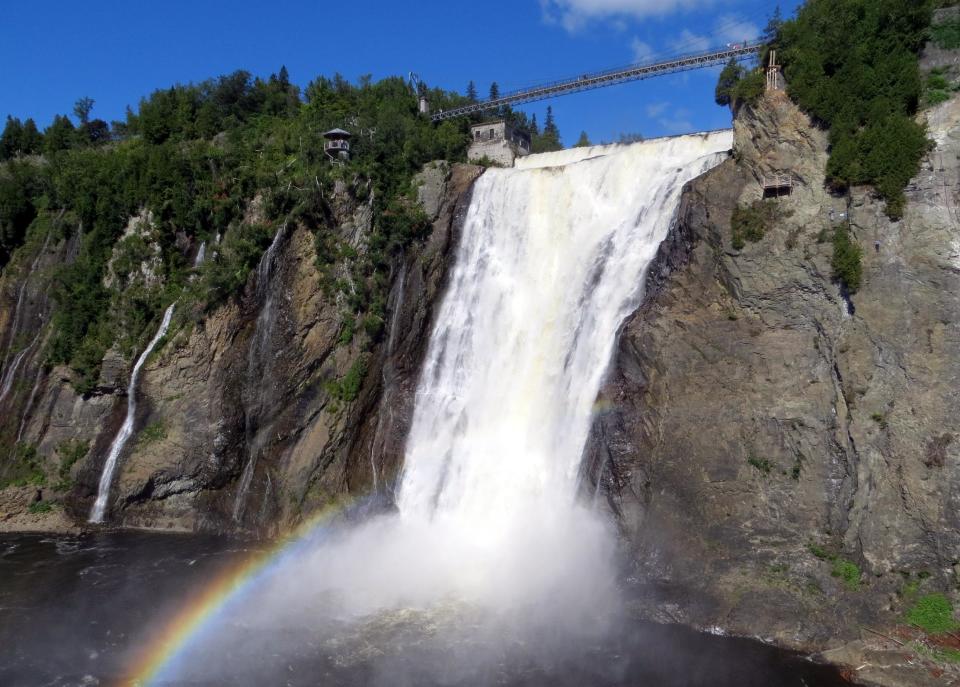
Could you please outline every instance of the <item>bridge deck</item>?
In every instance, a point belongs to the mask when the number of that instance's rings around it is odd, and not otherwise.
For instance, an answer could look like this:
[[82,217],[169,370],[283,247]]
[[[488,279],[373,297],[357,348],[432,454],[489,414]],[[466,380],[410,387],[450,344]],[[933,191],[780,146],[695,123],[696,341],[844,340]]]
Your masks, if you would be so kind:
[[495,100],[488,100],[445,111],[440,111],[430,116],[433,122],[499,108],[503,106],[527,103],[561,95],[599,88],[665,74],[701,68],[726,62],[730,60],[757,54],[762,48],[762,44],[745,44],[741,46],[687,55],[664,61],[588,74],[571,79],[563,80],[517,91],[507,94]]

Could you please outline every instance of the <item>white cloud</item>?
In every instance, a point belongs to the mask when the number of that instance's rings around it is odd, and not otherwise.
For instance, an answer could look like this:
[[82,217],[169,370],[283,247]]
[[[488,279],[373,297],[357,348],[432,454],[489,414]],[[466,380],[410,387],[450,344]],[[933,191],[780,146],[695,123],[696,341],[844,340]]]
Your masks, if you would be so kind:
[[649,44],[642,41],[637,38],[634,38],[631,43],[631,48],[633,55],[633,61],[636,63],[646,62],[653,56],[654,52],[652,48]]
[[677,134],[682,133],[690,133],[694,131],[694,124],[690,121],[691,111],[685,108],[678,108],[673,111],[669,117],[662,117],[657,120],[660,125],[668,132]]
[[711,48],[712,41],[709,37],[696,34],[685,28],[677,38],[671,41],[671,48],[678,53],[685,53],[702,52]]
[[544,21],[559,24],[572,33],[594,20],[621,20],[625,18],[641,19],[652,16],[665,16],[675,12],[706,8],[713,5],[717,0],[540,0]]
[[714,35],[723,42],[741,42],[754,39],[760,36],[760,28],[754,23],[745,19],[738,15],[729,14],[720,17],[715,24]]
[[648,105],[645,109],[646,113],[649,118],[654,119],[658,118],[670,107],[670,103],[666,102],[658,102]]

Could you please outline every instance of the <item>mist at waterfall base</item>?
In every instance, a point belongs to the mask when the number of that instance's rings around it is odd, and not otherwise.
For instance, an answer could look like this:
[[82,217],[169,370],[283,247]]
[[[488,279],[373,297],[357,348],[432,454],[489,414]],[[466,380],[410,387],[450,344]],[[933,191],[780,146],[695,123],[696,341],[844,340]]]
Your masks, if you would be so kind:
[[[403,468],[388,513],[317,528],[212,612],[167,658],[150,684],[537,685],[803,684],[804,671],[769,652],[755,662],[727,661],[703,649],[718,640],[677,629],[652,628],[629,619],[618,588],[614,523],[581,495],[581,455],[591,427],[593,406],[623,321],[639,305],[646,270],[670,227],[684,183],[719,163],[732,143],[729,131],[620,146],[579,149],[522,159],[514,169],[490,169],[476,182],[446,293],[437,314],[421,375]],[[129,628],[132,657],[137,646],[156,642],[173,607],[166,584],[157,585],[153,620]],[[159,575],[132,553],[127,575]],[[163,564],[177,568],[178,555]]]
[[[616,617],[615,533],[608,519],[578,499],[581,455],[590,429],[593,406],[622,321],[638,306],[646,270],[673,220],[683,184],[721,161],[732,143],[729,131],[623,146],[589,148],[523,159],[515,169],[489,170],[476,183],[445,296],[437,315],[418,389],[403,471],[395,494],[396,512],[345,530],[326,532],[324,541],[273,572],[177,660],[164,677],[192,680],[220,676],[224,668],[209,656],[231,655],[231,680],[255,670],[264,651],[301,653],[290,644],[308,641],[342,642],[347,655],[364,650],[374,636],[416,630],[417,643],[435,644],[436,666],[420,660],[413,683],[495,681],[496,668],[518,649],[532,666],[548,666],[580,647],[601,643]],[[383,684],[400,684],[393,662],[381,679]],[[348,628],[346,638],[326,634],[332,627]]]

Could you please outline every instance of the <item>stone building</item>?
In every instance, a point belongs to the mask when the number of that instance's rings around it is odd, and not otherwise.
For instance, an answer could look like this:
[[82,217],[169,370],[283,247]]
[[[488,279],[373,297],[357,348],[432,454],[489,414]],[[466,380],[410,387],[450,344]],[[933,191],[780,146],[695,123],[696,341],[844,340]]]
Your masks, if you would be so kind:
[[512,166],[516,157],[531,154],[531,142],[529,134],[511,126],[504,120],[497,120],[482,123],[471,126],[472,143],[468,151],[468,160],[473,161],[478,161],[485,157],[494,162],[507,166]]

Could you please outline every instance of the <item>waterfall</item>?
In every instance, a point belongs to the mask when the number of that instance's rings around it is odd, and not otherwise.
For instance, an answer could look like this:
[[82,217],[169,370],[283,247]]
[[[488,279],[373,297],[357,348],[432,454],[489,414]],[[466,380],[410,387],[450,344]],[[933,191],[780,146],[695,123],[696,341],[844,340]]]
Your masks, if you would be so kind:
[[205,258],[206,246],[206,242],[202,241],[200,245],[193,264],[193,269],[199,268],[204,262]]
[[[48,231],[43,244],[40,250],[31,264],[30,268],[19,289],[6,348],[2,364],[0,364],[0,369],[7,373],[9,358],[12,348],[18,334],[21,321],[23,300],[29,283],[48,247],[52,232]],[[22,351],[20,357],[15,360],[17,366],[22,359]]]
[[722,132],[526,157],[520,168],[488,170],[475,184],[447,289],[437,313],[418,385],[402,471],[396,491],[397,516],[377,519],[354,531],[333,549],[321,547],[311,561],[310,579],[334,591],[343,605],[358,615],[396,607],[432,608],[449,598],[521,623],[585,628],[602,616],[601,608],[615,608],[615,534],[610,523],[579,494],[580,466],[597,396],[613,352],[620,326],[641,302],[646,271],[673,223],[684,184],[722,161],[732,144],[731,132]]
[[[646,272],[674,220],[684,184],[722,161],[733,140],[730,131],[527,157],[520,168],[488,170],[475,184],[445,294],[437,309],[415,397],[413,416],[393,511],[363,521],[322,524],[303,537],[239,603],[234,603],[178,665],[184,682],[209,677],[210,656],[232,652],[249,637],[241,628],[255,628],[257,638],[282,637],[276,652],[317,651],[316,646],[337,646],[337,657],[379,652],[399,622],[403,648],[422,641],[438,658],[437,666],[416,664],[416,673],[406,674],[403,661],[384,662],[385,674],[364,684],[491,684],[506,660],[519,651],[530,657],[532,676],[539,660],[548,663],[573,651],[591,653],[616,626],[617,614],[627,605],[618,592],[615,527],[579,488],[580,462],[594,416],[594,406],[622,324],[641,302]],[[310,636],[310,643],[287,648],[297,635]],[[329,643],[322,641],[325,624],[332,627]],[[398,289],[394,317],[400,309]]]
[[4,400],[11,390],[16,373],[20,365],[23,361],[33,350],[40,340],[43,332],[42,325],[28,346],[20,351],[17,354],[4,372],[0,386],[0,403]]
[[173,302],[165,311],[160,326],[154,336],[136,361],[127,387],[127,412],[123,425],[111,444],[99,483],[98,494],[90,515],[90,522],[95,523],[103,522],[113,476],[120,454],[133,432],[136,409],[136,390],[140,371],[150,354],[168,330],[175,305]]
[[255,420],[259,418],[262,401],[262,383],[269,381],[266,374],[270,362],[267,356],[270,339],[276,318],[273,295],[270,286],[277,251],[286,234],[286,222],[277,231],[270,245],[258,264],[256,272],[256,301],[260,306],[248,352],[244,398],[245,410],[245,443],[248,455],[242,472],[233,506],[232,516],[235,522],[241,523],[248,493],[255,473],[260,446],[256,438]]
[[640,303],[646,270],[671,225],[684,184],[720,162],[731,145],[730,132],[656,140],[628,146],[593,147],[519,159],[517,169],[489,170],[476,182],[449,288],[435,324],[418,391],[398,500],[402,518],[451,520],[455,527],[504,541],[542,518],[562,518],[574,506],[581,458],[592,420],[592,410],[622,322]]

